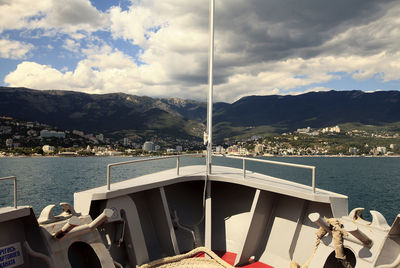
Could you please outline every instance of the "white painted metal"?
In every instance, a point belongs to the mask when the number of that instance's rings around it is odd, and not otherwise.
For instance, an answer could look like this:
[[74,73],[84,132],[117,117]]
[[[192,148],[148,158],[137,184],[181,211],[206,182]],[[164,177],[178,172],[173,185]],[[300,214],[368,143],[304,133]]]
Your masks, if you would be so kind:
[[0,178],[0,181],[7,180],[13,180],[14,182],[14,208],[17,208],[17,177],[15,176],[9,176],[11,177],[6,177]]
[[370,248],[372,247],[373,243],[372,241],[366,234],[359,230],[359,229],[356,224],[353,223],[353,222],[349,222],[344,225],[344,230],[347,232],[351,234],[367,247]]
[[[97,209],[111,208],[117,212],[101,229],[106,230],[110,233],[118,226],[118,222],[126,221],[125,246],[132,265],[141,264],[148,260],[154,248],[153,242],[149,242],[149,233],[158,235],[155,239],[168,238],[157,244],[161,250],[157,257],[179,252],[181,246],[186,250],[188,244],[175,234],[169,213],[176,208],[176,202],[180,202],[182,195],[170,190],[181,184],[179,193],[189,185],[201,181],[207,176],[208,182],[204,227],[201,220],[195,237],[204,237],[204,244],[214,250],[223,249],[237,254],[236,263],[245,263],[249,256],[275,267],[289,267],[290,259],[302,264],[306,262],[313,250],[317,225],[310,222],[306,215],[314,222],[320,218],[316,212],[323,216],[340,218],[346,228],[350,225],[349,236],[345,237],[344,246],[354,252],[357,259],[357,267],[397,267],[399,263],[397,255],[400,250],[400,216],[390,228],[381,214],[374,211],[372,224],[360,219],[362,209],[356,209],[348,215],[345,196],[319,189],[313,192],[311,187],[246,170],[246,180],[243,179],[243,169],[218,166],[213,166],[213,174],[207,175],[204,166],[187,166],[181,168],[178,176],[175,168],[116,183],[109,190],[104,186],[75,194],[76,211],[88,214],[95,207],[102,203]],[[49,252],[37,252],[47,255],[56,263],[67,263],[66,255],[54,251],[55,246],[66,252],[71,242],[83,239],[94,249],[97,255],[108,254],[104,245],[91,243],[94,238],[99,241],[96,229],[89,227],[103,221],[101,216],[94,214],[92,218],[99,217],[93,221],[89,218],[83,222],[59,239],[45,235],[46,244],[49,248]],[[310,268],[322,267],[334,250],[331,235],[327,234],[322,240],[310,264]],[[61,221],[54,218],[55,222],[39,225],[53,234],[66,226],[68,219]],[[180,206],[180,218],[182,223],[188,223],[187,215],[193,214],[194,206]],[[19,219],[26,214],[11,218],[15,222],[11,225],[14,231],[20,230],[23,222],[32,225],[29,221]],[[358,233],[364,234],[373,242],[369,249],[357,238]],[[31,238],[22,237],[18,240],[22,245],[26,240],[36,252],[39,245]],[[195,195],[190,191],[186,193],[183,202],[198,197],[200,191],[197,186]],[[3,207],[0,211],[0,226],[10,229],[9,225],[1,225],[7,214]],[[46,219],[51,220],[51,205],[46,211]],[[33,254],[26,248],[29,255],[37,259],[42,255]],[[113,244],[115,250],[115,237],[106,246]],[[121,211],[126,212],[123,220],[119,215]],[[243,204],[247,204],[247,209],[238,209]],[[213,193],[209,191],[209,184],[213,184]],[[14,213],[23,207],[17,209],[7,208]],[[111,217],[112,212],[107,210],[107,217]],[[111,259],[107,256],[107,263],[111,264]],[[357,234],[352,234],[353,230],[359,230]],[[8,239],[7,245],[15,241]],[[197,217],[202,214],[196,210]],[[146,221],[149,216],[152,220]]]
[[120,197],[107,200],[107,207],[112,208],[120,218],[121,211],[125,211],[125,218],[126,222],[128,228],[123,237],[127,244],[128,255],[131,265],[136,263],[140,265],[145,263],[149,261],[149,255],[147,249],[143,232],[142,227],[138,213],[137,207],[133,200],[125,195]]
[[144,162],[154,161],[161,160],[169,159],[173,158],[177,158],[176,172],[178,176],[179,175],[180,161],[180,157],[193,157],[201,155],[199,154],[187,154],[183,155],[178,155],[166,156],[150,158],[139,159],[137,160],[127,161],[109,164],[107,166],[107,190],[110,191],[111,177],[111,167],[133,164]]
[[[224,157],[242,160],[243,162],[242,176],[246,179],[246,161],[249,161],[265,163],[277,165],[287,166],[313,170],[312,171],[312,184],[311,188],[313,193],[317,192],[316,191],[316,182],[315,171],[316,167],[314,166],[304,165],[284,162],[274,161],[262,159],[254,158],[243,157],[229,156],[222,156]],[[183,155],[178,155],[158,157],[141,159],[129,161],[114,163],[107,165],[107,190],[110,191],[111,177],[110,179],[111,173],[111,167],[124,165],[133,164],[144,162],[155,161],[167,159],[176,158],[177,160],[176,169],[176,173],[179,177],[180,171],[180,157],[192,157],[199,156],[199,154],[187,154]],[[219,154],[215,156],[220,156]]]
[[[243,173],[242,169],[233,168],[221,166],[213,166],[213,173],[208,178],[213,181],[220,181],[244,185],[282,194],[299,197],[304,199],[326,203],[333,203],[341,206],[347,202],[347,197],[343,195],[327,191],[317,188],[315,193],[312,192],[312,187],[266,175],[248,171],[246,175],[246,180],[243,180]],[[76,211],[84,214],[89,212],[82,207],[86,207],[86,203],[85,199],[97,200],[113,198],[119,196],[127,194],[181,182],[197,180],[203,180],[205,175],[204,166],[203,165],[191,166],[181,167],[179,177],[176,176],[176,170],[172,169],[142,176],[115,183],[110,191],[107,191],[104,186],[95,188],[81,192],[74,193],[74,202]],[[346,205],[343,210],[338,208],[335,217],[340,217],[348,213]],[[336,199],[343,202],[336,201]],[[332,207],[333,210],[337,209]]]
[[[245,228],[245,236],[241,237],[239,241],[240,242],[238,258],[237,257],[234,265],[243,264],[249,260],[253,253],[256,249],[257,243],[261,238],[259,234],[264,231],[267,223],[268,213],[260,213],[260,211],[256,211],[258,206],[264,206],[262,209],[265,211],[269,210],[264,207],[267,206],[271,206],[270,198],[271,196],[264,197],[261,191],[257,189],[254,195],[254,197],[249,215],[249,221],[245,224],[249,225]],[[257,231],[262,231],[255,233],[250,231],[257,229]],[[248,246],[249,243],[252,246]],[[256,225],[255,227],[251,225]],[[260,198],[260,194],[262,195]],[[257,209],[260,210],[260,208]]]
[[212,208],[211,187],[211,183],[208,176],[212,174],[212,121],[213,99],[213,75],[214,53],[214,13],[215,5],[214,0],[209,0],[209,39],[208,80],[208,93],[207,116],[207,149],[206,162],[205,187],[206,195],[204,212],[205,214],[205,246],[212,249]]
[[308,216],[311,221],[316,224],[320,227],[322,227],[326,232],[330,232],[329,225],[321,218],[319,213],[312,213]]
[[31,214],[31,207],[27,206],[19,206],[17,209],[13,207],[1,207],[0,210],[0,223],[2,222],[9,221],[14,219],[23,217],[27,216]]
[[400,254],[397,258],[392,264],[384,265],[377,266],[376,268],[399,268],[400,264]]
[[[167,223],[169,230],[169,234],[172,244],[174,252],[176,255],[180,253],[174,229],[172,222],[171,217],[166,217]],[[163,205],[165,215],[169,215],[170,212],[166,196],[165,192],[164,187],[160,187],[160,192],[161,198]]]
[[312,190],[315,194],[316,184],[315,186],[316,180],[315,173],[316,167],[307,165],[297,164],[284,162],[274,161],[262,159],[255,158],[241,157],[234,156],[216,155],[217,156],[230,158],[237,159],[242,159],[243,161],[243,175],[244,179],[246,176],[246,168],[245,161],[249,161],[266,163],[271,164],[286,166],[308,169],[312,170]]
[[246,178],[246,165],[245,161],[247,160],[243,159],[243,178]]
[[[74,225],[79,225],[59,239],[56,239],[54,235],[60,231],[70,220],[70,219],[63,220],[40,225],[41,232],[41,236],[44,240],[49,252],[51,260],[54,265],[49,267],[64,267],[68,268],[72,267],[69,249],[75,242],[87,244],[93,250],[95,255],[99,260],[102,267],[112,268],[114,266],[112,258],[102,241],[98,231],[96,228],[90,230],[90,225],[92,221],[91,217],[88,215],[78,217],[74,217]],[[29,245],[34,249],[34,244],[32,243]],[[31,241],[36,243],[39,241]]]
[[209,5],[210,3],[209,11],[210,9],[209,22],[209,55],[208,64],[209,62],[208,71],[208,95],[207,118],[207,132],[208,136],[207,149],[207,165],[206,163],[207,174],[211,174],[212,162],[212,120],[213,98],[213,74],[214,52],[214,13],[215,5],[214,0],[210,0]]
[[205,246],[209,248],[212,248],[212,207],[211,188],[211,183],[208,177],[207,182],[207,191],[205,203]]
[[179,176],[180,161],[180,159],[178,156],[176,160],[178,162],[176,163],[177,169],[177,176]]

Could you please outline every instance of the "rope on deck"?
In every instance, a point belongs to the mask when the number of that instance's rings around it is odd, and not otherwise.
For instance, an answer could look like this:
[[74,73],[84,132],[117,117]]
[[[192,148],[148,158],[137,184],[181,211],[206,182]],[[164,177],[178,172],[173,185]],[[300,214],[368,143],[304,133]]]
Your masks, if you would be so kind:
[[[343,237],[348,235],[346,231],[342,227],[342,225],[338,219],[334,218],[323,218],[329,224],[333,239],[335,250],[335,257],[341,264],[345,268],[353,268],[349,261],[346,259],[346,255],[344,253],[343,241]],[[293,260],[290,264],[290,268],[308,268],[317,250],[319,245],[322,238],[326,235],[327,231],[324,230],[321,226],[316,233],[317,239],[312,254],[305,264],[301,266]]]
[[[187,253],[174,256],[170,257],[166,257],[140,266],[139,268],[169,268],[180,267],[203,268],[209,267],[211,268],[216,267],[214,268],[219,268],[223,267],[227,268],[231,268],[233,267],[217,256],[214,252],[209,249],[205,247],[198,247]],[[196,258],[195,256],[202,253],[206,254],[211,258]]]

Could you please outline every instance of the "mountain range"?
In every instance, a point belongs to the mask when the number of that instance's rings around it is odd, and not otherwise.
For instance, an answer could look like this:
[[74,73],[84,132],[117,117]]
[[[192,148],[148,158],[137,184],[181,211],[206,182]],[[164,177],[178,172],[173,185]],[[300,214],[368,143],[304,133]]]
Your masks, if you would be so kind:
[[[152,135],[163,137],[172,136],[182,138],[200,138],[205,128],[206,112],[206,103],[192,100],[187,100],[176,98],[154,98],[117,93],[107,94],[89,94],[77,92],[53,90],[45,91],[21,88],[0,87],[0,115],[8,116],[29,121],[36,121],[63,129],[70,130],[76,129],[91,133],[103,133],[112,137],[119,138],[126,136],[145,138]],[[233,103],[217,103],[213,105],[214,115],[213,120],[216,140],[239,136],[248,135],[286,132],[309,126],[315,128],[351,123],[366,125],[382,126],[400,122],[400,91],[380,91],[369,93],[354,90],[346,91],[311,92],[299,95],[284,95],[250,96],[244,97]]]

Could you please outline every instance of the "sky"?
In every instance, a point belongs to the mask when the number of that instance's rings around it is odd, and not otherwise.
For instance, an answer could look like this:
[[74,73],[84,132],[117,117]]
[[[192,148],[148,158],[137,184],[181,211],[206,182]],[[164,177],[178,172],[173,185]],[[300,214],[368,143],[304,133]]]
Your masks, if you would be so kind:
[[[0,0],[0,86],[23,87],[41,90],[70,90],[98,94],[120,92],[149,97],[175,97],[205,101],[207,96],[208,34],[208,18],[209,6],[206,0],[67,0]],[[297,94],[313,91],[342,90],[361,90],[369,92],[380,90],[400,90],[400,1],[379,0],[215,0],[215,52],[214,101],[232,102],[246,95]]]

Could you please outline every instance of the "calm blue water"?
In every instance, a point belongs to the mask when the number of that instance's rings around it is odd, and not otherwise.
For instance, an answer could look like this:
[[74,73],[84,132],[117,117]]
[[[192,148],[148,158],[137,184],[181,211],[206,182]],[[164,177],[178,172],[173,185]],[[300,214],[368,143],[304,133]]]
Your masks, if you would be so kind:
[[[349,196],[349,209],[357,207],[363,207],[367,210],[378,210],[384,215],[390,225],[400,211],[400,158],[353,158],[291,157],[289,158],[272,158],[272,160],[303,164],[316,166],[317,187],[344,194]],[[56,204],[63,202],[73,203],[73,193],[106,184],[106,164],[130,160],[135,158],[118,157],[58,158],[0,158],[0,177],[15,175],[18,179],[18,203],[22,205],[32,205],[37,216],[44,207],[49,204]],[[294,168],[281,167],[253,162],[248,162],[245,167],[250,170],[295,181],[306,184],[311,186],[311,171]],[[169,168],[175,167],[177,161],[172,159],[153,162],[146,162],[134,165],[118,167],[112,170],[112,182]],[[0,206],[12,205],[13,199],[13,190],[12,182],[1,181],[0,186]],[[214,164],[220,164],[231,163],[231,166],[242,168],[242,161],[216,157],[212,159]],[[181,160],[181,166],[196,164],[204,164],[204,158],[185,158]],[[365,217],[369,219],[367,212]]]

